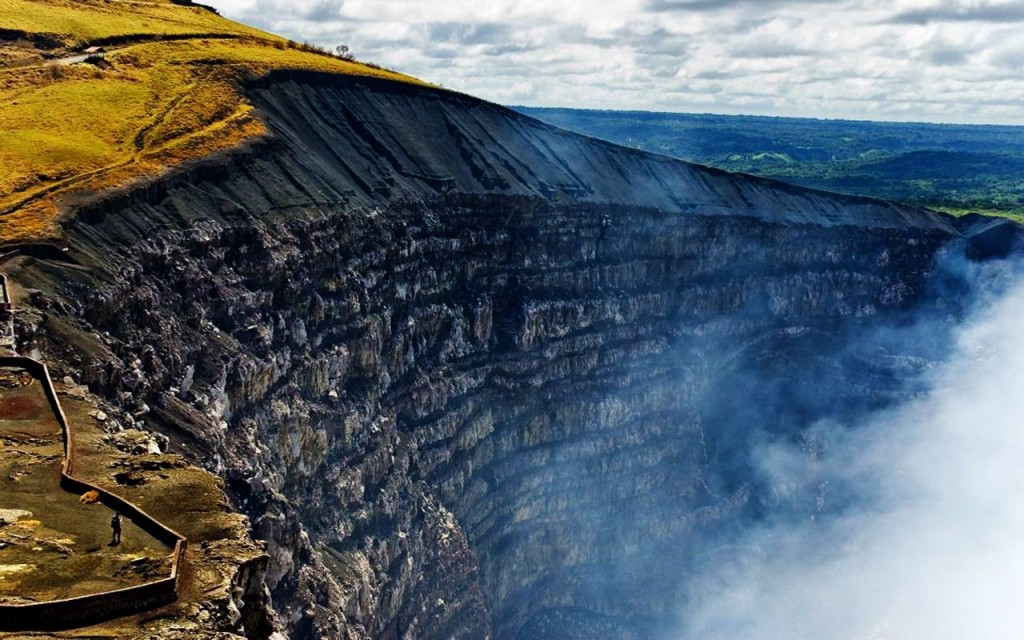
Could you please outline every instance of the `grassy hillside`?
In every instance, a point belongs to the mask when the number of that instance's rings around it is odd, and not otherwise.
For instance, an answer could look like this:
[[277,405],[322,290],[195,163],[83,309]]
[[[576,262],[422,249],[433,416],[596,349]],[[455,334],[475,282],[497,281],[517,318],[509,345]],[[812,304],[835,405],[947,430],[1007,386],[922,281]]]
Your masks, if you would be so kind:
[[792,183],[839,192],[873,196],[959,213],[973,211],[1022,219],[1024,215],[1024,127],[948,125],[820,120],[812,119],[555,109],[517,108],[524,113],[556,125],[618,143],[726,169],[781,179]]
[[[241,80],[279,68],[296,68],[383,77],[409,82],[419,82],[408,76],[347,60],[230,21],[205,8],[186,2],[136,2],[128,0],[0,0],[0,137],[0,243],[59,237],[60,202],[73,192],[94,192],[153,176],[174,165],[232,147],[266,131],[240,90]],[[92,44],[106,47],[103,57],[83,61],[82,50]]]

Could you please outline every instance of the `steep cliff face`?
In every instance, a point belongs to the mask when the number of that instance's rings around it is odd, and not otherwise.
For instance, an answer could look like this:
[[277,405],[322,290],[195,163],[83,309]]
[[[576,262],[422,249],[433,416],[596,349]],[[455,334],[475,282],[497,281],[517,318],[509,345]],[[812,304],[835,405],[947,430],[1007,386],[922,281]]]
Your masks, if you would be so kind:
[[[997,249],[969,241],[943,216],[880,202],[817,193],[718,172],[574,136],[471,98],[420,88],[297,74],[278,74],[250,89],[275,138],[148,187],[89,205],[67,228],[74,255],[89,271],[67,271],[42,261],[16,276],[44,293],[38,306],[82,332],[96,335],[106,348],[69,356],[91,389],[137,412],[179,448],[224,476],[237,508],[248,514],[271,556],[266,579],[282,622],[295,637],[558,638],[570,627],[594,637],[639,637],[670,620],[685,592],[687,570],[702,556],[704,543],[779,505],[776,495],[750,472],[750,442],[764,432],[799,436],[816,418],[852,416],[912,392],[915,373],[942,354],[941,347],[898,337],[923,314],[955,319],[963,278],[940,266],[968,248],[986,255],[1015,247],[1015,231],[995,230]],[[20,342],[66,360],[68,336],[21,326]]]

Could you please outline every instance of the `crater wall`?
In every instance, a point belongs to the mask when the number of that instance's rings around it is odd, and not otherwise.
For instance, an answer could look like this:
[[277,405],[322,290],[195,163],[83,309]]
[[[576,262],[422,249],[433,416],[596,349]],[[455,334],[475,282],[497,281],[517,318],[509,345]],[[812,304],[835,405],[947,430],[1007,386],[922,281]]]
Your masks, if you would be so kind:
[[[943,354],[943,345],[906,338],[923,315],[941,326],[955,320],[965,276],[946,268],[970,243],[962,229],[938,214],[862,198],[836,196],[719,172],[586,139],[459,94],[368,81],[279,73],[250,89],[275,137],[248,149],[189,168],[155,185],[89,204],[67,228],[74,255],[88,270],[68,270],[40,260],[17,277],[37,290],[37,319],[18,325],[20,342],[73,363],[93,389],[129,409],[189,455],[224,476],[235,507],[247,513],[272,558],[266,579],[281,620],[295,637],[454,638],[559,637],[566,626],[593,629],[593,637],[645,637],[669,622],[686,594],[686,572],[707,559],[707,544],[780,505],[775,488],[761,484],[749,460],[752,441],[767,434],[797,438],[816,418],[854,416],[912,393],[917,373]],[[85,334],[103,348],[75,348]],[[46,317],[72,328],[57,333]]]

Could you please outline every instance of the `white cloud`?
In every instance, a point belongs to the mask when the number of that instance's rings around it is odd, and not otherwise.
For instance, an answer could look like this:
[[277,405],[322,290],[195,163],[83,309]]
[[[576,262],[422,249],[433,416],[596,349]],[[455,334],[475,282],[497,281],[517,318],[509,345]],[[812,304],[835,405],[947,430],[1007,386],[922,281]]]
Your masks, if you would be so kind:
[[[331,47],[345,42],[358,57],[491,100],[536,105],[739,113],[757,111],[773,115],[1022,123],[1024,84],[1018,33],[1024,21],[1024,0],[622,0],[612,3],[571,0],[450,0],[439,2],[427,0],[207,0],[226,15],[299,40],[310,40]],[[978,92],[971,86],[998,81],[998,91]]]
[[840,515],[773,523],[742,537],[733,554],[722,554],[694,588],[698,595],[685,613],[680,638],[710,640],[760,639],[771,640],[900,640],[922,638],[933,640],[1015,640],[1024,637],[1024,611],[1019,604],[1024,588],[1024,429],[1018,400],[1024,397],[1024,344],[1020,341],[1019,319],[1024,313],[1024,284],[1019,283],[960,330],[954,357],[934,378],[929,393],[907,405],[880,415],[856,429],[819,424],[812,439],[818,445],[801,449],[787,442],[766,445],[759,455],[765,475],[780,492],[801,484],[821,487],[821,495],[854,496]]

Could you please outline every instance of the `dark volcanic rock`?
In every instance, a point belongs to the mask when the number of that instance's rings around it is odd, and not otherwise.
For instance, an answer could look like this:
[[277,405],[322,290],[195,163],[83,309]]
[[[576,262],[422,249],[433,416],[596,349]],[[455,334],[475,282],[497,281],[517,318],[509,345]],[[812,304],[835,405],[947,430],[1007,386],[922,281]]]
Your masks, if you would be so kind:
[[[83,380],[226,478],[237,508],[248,514],[272,557],[265,578],[281,619],[295,637],[516,638],[533,629],[555,639],[603,628],[627,638],[672,618],[703,543],[780,504],[749,470],[750,439],[767,432],[795,437],[822,415],[845,419],[913,392],[913,376],[942,350],[906,337],[920,314],[955,317],[959,280],[937,268],[941,258],[962,252],[959,232],[941,215],[876,201],[819,193],[719,172],[574,136],[466,96],[400,85],[303,74],[277,74],[251,90],[275,138],[85,209],[67,228],[76,257],[93,271],[65,271],[40,262],[16,276],[46,294],[37,306],[90,338],[75,367]],[[63,354],[73,332],[54,333],[45,320],[19,327],[21,343]]]

